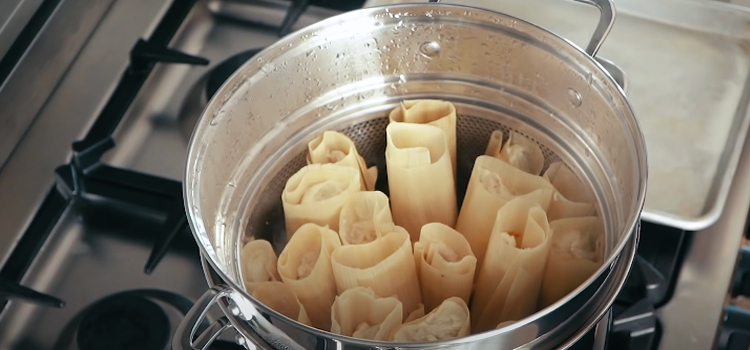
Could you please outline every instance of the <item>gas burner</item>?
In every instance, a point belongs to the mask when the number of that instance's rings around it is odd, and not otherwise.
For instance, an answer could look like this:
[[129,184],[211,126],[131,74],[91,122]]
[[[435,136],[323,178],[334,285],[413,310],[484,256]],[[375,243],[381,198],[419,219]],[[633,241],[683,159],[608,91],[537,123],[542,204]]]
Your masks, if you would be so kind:
[[613,317],[608,349],[616,350],[623,349],[638,349],[649,350],[657,347],[660,335],[657,318],[654,305],[664,296],[667,286],[667,281],[653,266],[640,256],[636,256],[633,268],[622,290],[618,296],[612,308]]
[[669,300],[679,271],[679,267],[684,256],[686,241],[690,240],[690,234],[680,230],[643,222],[640,236],[641,240],[631,272],[626,281],[612,308],[612,320],[607,349],[615,350],[638,349],[648,350],[658,348],[661,337],[662,331],[655,309]]
[[261,48],[255,48],[234,55],[212,68],[208,74],[205,91],[206,100],[210,100],[213,96],[230,76],[246,62],[251,58],[264,49]]
[[164,349],[170,337],[170,324],[166,313],[158,304],[144,297],[135,295],[115,295],[104,299],[91,306],[85,313],[78,328],[77,337],[77,344],[81,350],[136,350],[159,350]]
[[668,286],[668,282],[662,274],[651,264],[638,254],[635,259],[634,264],[629,277],[626,282],[621,293],[618,297],[619,302],[631,305],[645,299],[653,305],[662,301],[666,293]]
[[613,316],[607,350],[623,350],[634,349],[649,350],[657,348],[661,335],[661,330],[659,322],[655,313],[654,306],[648,298],[644,298],[632,305],[626,306],[617,302],[612,307]]
[[199,117],[205,108],[208,102],[230,76],[246,62],[255,55],[264,49],[262,48],[256,48],[238,53],[223,61],[211,69],[208,73],[201,77],[186,96],[185,103],[180,112],[180,119],[182,134],[189,139],[192,133],[194,127]]
[[[82,350],[98,350],[102,349],[113,350],[160,350],[168,348],[172,337],[169,311],[176,312],[182,318],[194,304],[188,297],[170,291],[155,289],[136,289],[117,293],[105,297],[87,307],[74,317],[57,339],[55,349],[65,349],[76,348]],[[242,347],[232,342],[218,340],[208,349],[215,350],[242,350]],[[209,327],[208,323],[204,322],[200,328]],[[74,342],[78,347],[71,347]]]

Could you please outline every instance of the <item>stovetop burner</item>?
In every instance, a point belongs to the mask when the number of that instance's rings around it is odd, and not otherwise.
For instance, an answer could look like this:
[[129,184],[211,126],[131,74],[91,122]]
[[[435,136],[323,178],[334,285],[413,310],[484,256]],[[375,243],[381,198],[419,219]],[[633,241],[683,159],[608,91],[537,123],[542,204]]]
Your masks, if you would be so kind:
[[184,104],[181,108],[179,114],[178,119],[181,126],[182,135],[187,139],[189,139],[196,123],[209,101],[232,74],[251,58],[264,49],[262,48],[255,48],[237,53],[226,59],[212,68],[197,80],[186,96]]
[[93,304],[86,312],[78,328],[77,335],[77,344],[81,350],[163,350],[170,337],[170,325],[169,320],[164,310],[154,302],[144,297],[132,295],[115,295]]
[[[68,323],[55,344],[54,349],[105,350],[161,350],[170,348],[174,320],[179,320],[192,308],[193,302],[185,296],[171,291],[158,289],[139,289],[115,293],[100,299],[82,310]],[[245,349],[232,341],[216,340],[208,350],[240,350]],[[210,326],[205,322],[199,326],[199,331]],[[169,313],[178,316],[170,321]],[[73,342],[77,346],[72,348]]]
[[256,54],[263,50],[263,48],[257,48],[235,54],[216,66],[208,73],[208,77],[206,83],[205,92],[206,100],[210,100],[229,77],[246,62]]

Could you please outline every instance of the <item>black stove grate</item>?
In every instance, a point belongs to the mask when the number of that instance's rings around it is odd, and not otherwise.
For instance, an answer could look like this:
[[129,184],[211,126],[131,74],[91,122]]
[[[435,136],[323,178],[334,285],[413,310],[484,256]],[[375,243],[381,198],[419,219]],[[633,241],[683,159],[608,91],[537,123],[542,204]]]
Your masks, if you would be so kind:
[[291,2],[278,32],[279,36],[282,37],[290,33],[293,26],[310,5],[312,5],[344,11],[348,11],[361,8],[364,4],[365,0],[291,0]]
[[690,240],[691,234],[678,229],[642,222],[640,240],[636,257],[633,266],[622,290],[616,299],[612,309],[613,317],[606,349],[616,350],[637,349],[642,350],[657,349],[661,334],[660,324],[655,309],[667,302],[672,294],[682,262]]
[[208,64],[208,60],[198,57],[192,57],[167,48],[170,41],[192,8],[196,0],[174,0],[149,39],[137,41],[131,53],[131,64],[123,74],[113,94],[88,132],[84,139],[73,144],[74,155],[70,163],[56,168],[57,186],[51,189],[11,255],[0,271],[0,296],[0,313],[5,307],[9,298],[21,298],[42,304],[49,303],[55,297],[33,293],[18,284],[53,228],[69,205],[88,195],[100,196],[164,211],[172,215],[166,222],[174,225],[172,229],[165,230],[165,236],[159,238],[145,270],[151,272],[163,255],[175,234],[187,226],[184,211],[178,213],[177,207],[182,208],[181,182],[113,167],[100,163],[101,156],[114,146],[112,135],[153,68],[156,62],[167,62],[197,64]]
[[[725,318],[719,334],[718,347],[719,350],[746,350],[750,348],[750,310],[740,307],[734,303],[730,303],[725,310]],[[750,297],[750,246],[745,245],[741,249],[731,293],[731,298],[746,298]]]

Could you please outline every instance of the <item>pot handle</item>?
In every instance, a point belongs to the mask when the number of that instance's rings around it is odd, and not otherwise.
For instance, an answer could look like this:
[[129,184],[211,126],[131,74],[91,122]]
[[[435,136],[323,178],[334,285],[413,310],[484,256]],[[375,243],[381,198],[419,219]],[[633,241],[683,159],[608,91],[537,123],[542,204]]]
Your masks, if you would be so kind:
[[621,88],[625,95],[628,95],[629,91],[630,84],[629,79],[627,75],[624,70],[612,62],[599,56],[594,58],[609,74],[613,79]]
[[593,34],[585,51],[587,53],[594,58],[601,47],[609,34],[614,24],[616,17],[616,12],[614,4],[612,0],[573,0],[575,1],[591,5],[597,7],[600,12],[599,22]]
[[[616,12],[614,4],[612,0],[571,0],[573,1],[595,6],[600,10],[600,15],[599,22],[591,38],[585,51],[588,54],[594,58],[598,51],[601,47],[612,28],[616,17]],[[429,0],[429,2],[435,3],[439,3],[441,0]]]
[[[207,290],[196,302],[180,323],[175,331],[172,341],[172,350],[207,350],[211,345],[221,334],[230,329],[234,329],[234,327],[229,321],[227,317],[223,316],[211,323],[209,327],[199,332],[198,331],[200,326],[206,318],[208,312],[219,300],[224,298],[230,301],[230,312],[235,312],[232,308],[231,297],[231,288],[225,285],[217,285]],[[250,339],[256,349],[273,349],[272,346],[264,341],[259,337],[254,337]],[[246,339],[237,333],[236,341],[242,345]],[[239,314],[239,308],[235,311]]]

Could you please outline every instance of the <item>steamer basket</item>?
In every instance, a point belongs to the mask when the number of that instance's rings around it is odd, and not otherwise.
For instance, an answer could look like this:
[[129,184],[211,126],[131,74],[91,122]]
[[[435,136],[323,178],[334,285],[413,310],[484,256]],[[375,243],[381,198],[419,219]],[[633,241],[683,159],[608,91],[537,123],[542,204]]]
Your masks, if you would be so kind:
[[[406,5],[358,10],[334,17],[285,37],[242,66],[216,94],[202,115],[191,138],[185,182],[185,199],[189,222],[204,257],[217,273],[218,280],[208,279],[212,287],[180,325],[173,344],[175,349],[199,348],[230,324],[246,339],[264,348],[315,349],[330,348],[514,348],[525,345],[534,348],[549,348],[572,338],[594,325],[606,311],[621,287],[632,261],[645,194],[646,160],[644,140],[624,92],[602,65],[615,66],[593,58],[614,21],[614,10],[609,0],[580,1],[597,5],[603,15],[586,52],[550,32],[516,18],[486,10],[443,4]],[[377,188],[387,193],[384,152],[387,115],[402,99],[445,99],[455,104],[459,115],[457,125],[457,192],[461,201],[475,158],[484,152],[492,130],[517,131],[541,144],[546,164],[561,159],[595,190],[599,212],[605,224],[606,260],[597,273],[567,297],[512,326],[451,341],[405,344],[368,341],[336,335],[300,324],[260,304],[243,289],[239,260],[242,244],[252,237],[270,240],[278,254],[282,251],[286,235],[280,197],[287,179],[305,164],[306,143],[325,130],[339,130],[350,136],[369,165],[378,165],[379,177]],[[225,312],[224,321],[194,340],[193,335],[207,308],[217,303]]]

